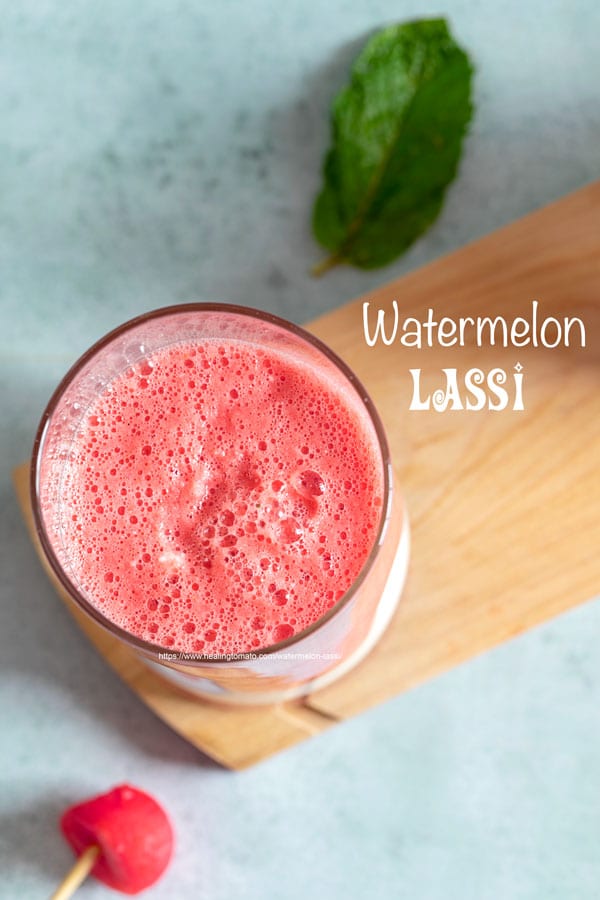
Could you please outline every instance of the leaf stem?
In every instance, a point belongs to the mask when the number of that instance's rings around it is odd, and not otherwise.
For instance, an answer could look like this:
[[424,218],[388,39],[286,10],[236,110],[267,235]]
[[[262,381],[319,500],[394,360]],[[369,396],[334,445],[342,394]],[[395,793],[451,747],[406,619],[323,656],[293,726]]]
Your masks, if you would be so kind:
[[343,256],[339,253],[335,253],[325,258],[311,268],[310,273],[313,277],[320,277],[330,270],[343,262]]

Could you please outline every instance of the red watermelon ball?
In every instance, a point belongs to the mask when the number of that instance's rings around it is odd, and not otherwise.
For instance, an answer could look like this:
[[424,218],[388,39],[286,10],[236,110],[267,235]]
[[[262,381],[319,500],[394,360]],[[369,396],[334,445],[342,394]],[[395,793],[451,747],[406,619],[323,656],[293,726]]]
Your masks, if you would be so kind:
[[110,887],[126,894],[136,894],[155,883],[165,871],[172,856],[174,839],[172,827],[165,811],[153,797],[137,788],[124,784],[116,787],[107,793],[89,799],[66,810],[60,821],[61,830],[77,856],[93,845],[100,847],[100,854],[90,873]]

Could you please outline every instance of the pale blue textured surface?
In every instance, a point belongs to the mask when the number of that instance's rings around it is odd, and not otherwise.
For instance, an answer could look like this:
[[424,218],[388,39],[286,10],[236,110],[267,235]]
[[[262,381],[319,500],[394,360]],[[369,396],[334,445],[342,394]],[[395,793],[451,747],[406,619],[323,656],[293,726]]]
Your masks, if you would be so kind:
[[[219,3],[113,0],[92,4],[26,0],[3,10],[0,31],[0,359],[2,375],[0,682],[0,898],[26,900],[47,896],[71,859],[54,826],[64,804],[128,778],[156,792],[171,812],[179,834],[178,855],[166,879],[146,896],[213,900],[322,897],[433,900],[588,900],[600,896],[600,655],[597,651],[600,610],[598,600],[433,682],[240,775],[228,773],[207,762],[151,715],[102,663],[65,613],[34,559],[9,484],[9,469],[27,455],[38,416],[54,385],[74,358],[107,329],[148,308],[186,300],[223,299],[262,307],[301,322],[593,179],[600,172],[600,6],[593,0],[475,2],[447,0],[444,11],[475,60],[477,113],[459,177],[437,226],[396,265],[372,274],[343,269],[315,282],[306,273],[320,255],[306,226],[327,139],[327,103],[343,81],[350,60],[369,32],[387,22],[441,10],[416,2],[332,0],[328,4],[230,0]],[[109,896],[91,882],[81,890],[82,900]]]

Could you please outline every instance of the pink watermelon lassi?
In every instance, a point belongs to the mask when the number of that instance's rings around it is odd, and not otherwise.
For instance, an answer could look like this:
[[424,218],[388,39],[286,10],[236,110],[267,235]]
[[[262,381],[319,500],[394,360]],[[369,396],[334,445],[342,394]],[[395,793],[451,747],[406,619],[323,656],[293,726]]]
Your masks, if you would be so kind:
[[98,364],[93,351],[78,365],[82,386],[69,376],[50,405],[57,404],[38,436],[36,496],[40,529],[51,561],[63,581],[101,619],[149,647],[201,657],[259,652],[301,635],[333,611],[360,576],[380,536],[389,492],[379,436],[370,413],[355,386],[326,359],[321,365],[313,347],[308,357],[284,340],[247,336],[228,324],[223,328],[181,330],[165,337],[119,345],[118,351],[105,339],[110,366]]

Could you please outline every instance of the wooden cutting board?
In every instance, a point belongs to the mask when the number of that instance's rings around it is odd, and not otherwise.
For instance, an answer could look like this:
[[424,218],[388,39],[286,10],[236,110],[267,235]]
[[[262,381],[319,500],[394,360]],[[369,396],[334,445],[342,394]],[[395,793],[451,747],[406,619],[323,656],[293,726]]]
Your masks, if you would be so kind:
[[[243,768],[364,710],[600,593],[599,511],[600,490],[600,186],[600,181],[309,324],[308,328],[335,349],[359,375],[378,406],[389,435],[396,472],[406,498],[412,525],[413,550],[408,585],[393,623],[371,656],[346,678],[300,702],[255,709],[233,709],[202,703],[172,688],[142,666],[133,655],[67,603],[89,637],[111,665],[161,718],[206,753],[229,768]],[[408,349],[398,342],[368,348],[363,335],[362,303],[365,298],[374,310],[398,303],[401,317],[413,316],[422,321],[433,306],[437,317],[526,316],[537,299],[541,316],[579,316],[586,326],[587,348],[497,348],[481,347]],[[422,395],[442,386],[440,369],[500,366],[511,374],[518,363],[523,367],[524,411],[410,411],[412,384],[409,368],[422,368]],[[26,466],[15,473],[19,497],[30,527]]]

